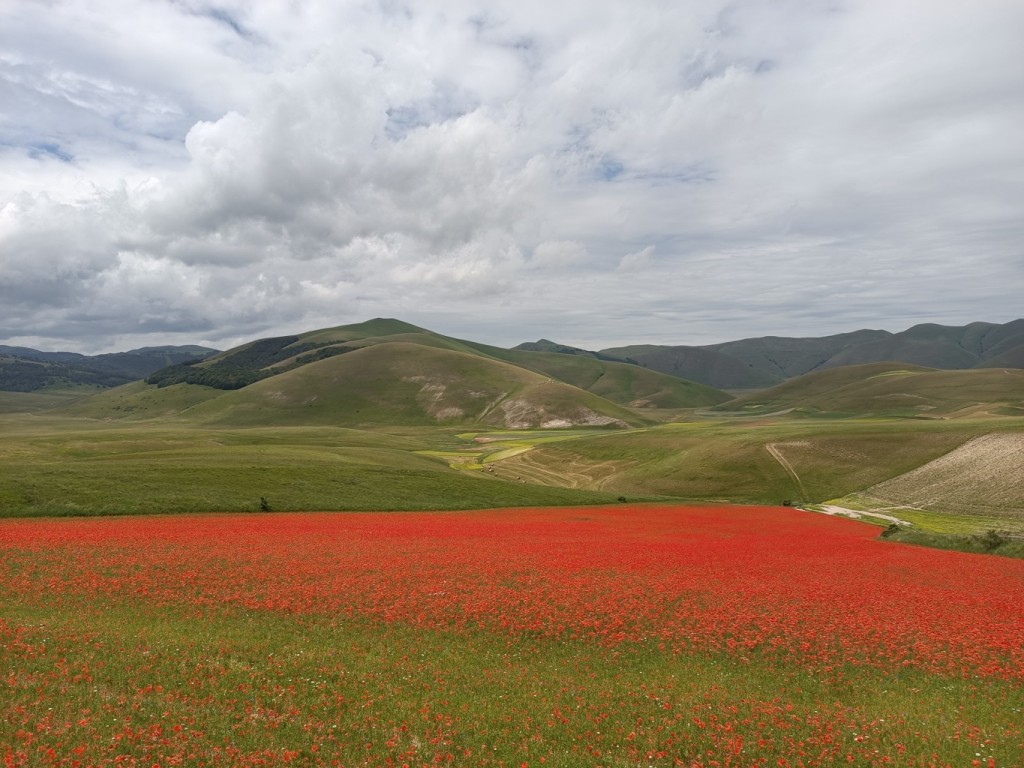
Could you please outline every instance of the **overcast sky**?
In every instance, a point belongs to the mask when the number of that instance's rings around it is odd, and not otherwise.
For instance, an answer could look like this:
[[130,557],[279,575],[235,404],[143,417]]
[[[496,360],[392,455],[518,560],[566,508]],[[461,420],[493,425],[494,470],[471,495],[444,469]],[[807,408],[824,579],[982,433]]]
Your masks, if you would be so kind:
[[390,316],[451,335],[507,346],[544,337],[593,349],[627,343],[700,344],[761,335],[814,336],[866,327],[900,331],[918,322],[1004,322],[1024,315],[1024,7],[1020,0],[579,0],[445,0],[441,2],[294,0],[4,0],[0,4],[0,343],[96,353],[164,343],[202,343],[223,348],[245,340]]

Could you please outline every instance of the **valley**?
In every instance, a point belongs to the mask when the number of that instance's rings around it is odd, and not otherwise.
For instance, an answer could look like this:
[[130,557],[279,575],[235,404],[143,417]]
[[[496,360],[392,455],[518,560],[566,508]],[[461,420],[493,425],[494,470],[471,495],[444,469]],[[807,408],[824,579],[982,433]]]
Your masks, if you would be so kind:
[[[887,516],[911,521],[916,532],[967,537],[995,529],[1009,536],[1003,553],[1013,552],[1024,529],[1024,461],[1018,446],[1024,430],[1024,369],[939,370],[905,362],[878,362],[830,367],[794,376],[771,387],[732,394],[620,359],[544,341],[509,350],[447,337],[398,320],[381,318],[358,324],[263,340],[204,356],[187,347],[189,357],[133,383],[97,391],[76,389],[0,393],[0,423],[6,439],[0,447],[0,515],[44,516],[219,512],[327,510],[434,510],[645,501],[791,505],[820,510],[826,505],[879,514],[862,518],[884,524]],[[995,350],[1015,343],[1017,324],[987,331]],[[775,340],[797,358],[797,340]]]

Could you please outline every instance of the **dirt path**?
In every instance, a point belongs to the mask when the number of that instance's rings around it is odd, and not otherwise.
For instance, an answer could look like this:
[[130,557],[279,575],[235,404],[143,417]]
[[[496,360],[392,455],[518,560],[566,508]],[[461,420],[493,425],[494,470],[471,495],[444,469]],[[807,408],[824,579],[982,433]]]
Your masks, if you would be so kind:
[[774,443],[769,443],[764,446],[770,454],[790,476],[793,480],[797,487],[801,496],[801,500],[805,500],[809,497],[799,476],[791,465],[778,449],[778,444]]
[[827,504],[823,504],[820,511],[825,514],[843,516],[858,519],[865,517],[873,517],[903,526],[911,526],[910,522],[901,519],[893,516],[877,512],[869,512],[853,510],[835,505]]

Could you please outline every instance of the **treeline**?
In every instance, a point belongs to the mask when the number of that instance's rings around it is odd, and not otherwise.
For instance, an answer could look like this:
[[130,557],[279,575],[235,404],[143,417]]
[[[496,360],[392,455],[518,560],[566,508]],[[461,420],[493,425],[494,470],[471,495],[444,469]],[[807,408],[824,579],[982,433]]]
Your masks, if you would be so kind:
[[[257,341],[227,356],[200,366],[201,360],[193,360],[166,367],[150,375],[146,380],[148,384],[164,387],[181,383],[205,386],[225,390],[240,389],[262,379],[323,359],[351,351],[354,347],[348,347],[329,342],[292,345],[300,338],[296,336],[284,336]],[[269,367],[293,358],[292,362],[285,366]]]

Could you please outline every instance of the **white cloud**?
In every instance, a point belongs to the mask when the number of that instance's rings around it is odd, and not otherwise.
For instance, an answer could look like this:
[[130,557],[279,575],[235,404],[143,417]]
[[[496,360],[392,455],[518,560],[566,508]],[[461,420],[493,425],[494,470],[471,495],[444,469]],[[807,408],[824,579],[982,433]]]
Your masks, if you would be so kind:
[[640,8],[619,3],[472,2],[388,4],[189,2],[136,4],[126,10],[111,0],[9,1],[0,14],[0,337],[47,339],[92,350],[137,339],[226,340],[393,314],[455,334],[506,344],[541,336],[597,346],[632,341],[695,343],[766,333],[815,334],[869,325],[898,329],[923,318],[949,322],[1014,318],[1024,280],[1022,247],[1024,68],[1017,38],[1024,9],[1010,0],[966,4],[704,0],[685,4],[653,0]]

